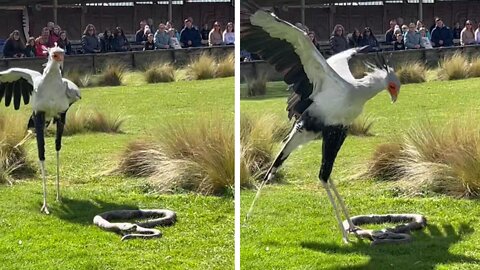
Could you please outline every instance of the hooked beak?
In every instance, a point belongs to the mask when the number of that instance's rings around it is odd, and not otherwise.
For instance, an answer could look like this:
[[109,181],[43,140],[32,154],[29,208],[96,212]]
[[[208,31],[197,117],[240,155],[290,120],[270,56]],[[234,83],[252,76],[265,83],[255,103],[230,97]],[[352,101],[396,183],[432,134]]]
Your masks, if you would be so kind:
[[388,92],[389,92],[391,97],[392,103],[395,103],[397,99],[398,93],[398,86],[394,83],[390,82],[388,85]]

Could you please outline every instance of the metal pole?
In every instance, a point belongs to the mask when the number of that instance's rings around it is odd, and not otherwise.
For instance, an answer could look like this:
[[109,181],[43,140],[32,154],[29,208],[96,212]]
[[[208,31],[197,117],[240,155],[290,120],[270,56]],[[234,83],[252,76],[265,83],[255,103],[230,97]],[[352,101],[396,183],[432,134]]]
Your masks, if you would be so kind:
[[58,0],[53,0],[53,16],[54,22],[57,26],[58,23],[57,18],[58,20],[57,14],[58,4]]
[[305,25],[305,0],[301,0],[301,22],[304,27]]
[[423,0],[419,0],[418,12],[419,14],[418,13],[419,20],[423,22]]
[[172,23],[172,16],[173,18],[172,12],[173,14],[172,9],[172,0],[169,0],[168,9],[168,17],[170,22]]

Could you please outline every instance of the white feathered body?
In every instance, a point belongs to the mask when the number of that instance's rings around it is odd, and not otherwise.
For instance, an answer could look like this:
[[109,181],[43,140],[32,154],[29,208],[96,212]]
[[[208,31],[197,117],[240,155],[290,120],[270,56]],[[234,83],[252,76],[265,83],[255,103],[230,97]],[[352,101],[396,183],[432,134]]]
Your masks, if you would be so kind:
[[59,113],[64,112],[69,108],[70,101],[66,93],[67,92],[67,88],[65,83],[62,79],[61,74],[55,70],[44,74],[42,76],[34,78],[34,92],[32,95],[32,109],[35,111],[41,111],[45,112],[45,117],[48,119],[57,116]]

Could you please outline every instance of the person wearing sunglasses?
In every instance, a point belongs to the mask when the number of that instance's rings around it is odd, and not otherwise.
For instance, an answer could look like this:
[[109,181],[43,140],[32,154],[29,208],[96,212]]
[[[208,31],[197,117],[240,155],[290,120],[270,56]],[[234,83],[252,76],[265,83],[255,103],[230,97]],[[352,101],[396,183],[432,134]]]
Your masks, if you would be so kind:
[[467,45],[471,45],[476,44],[475,38],[475,34],[473,29],[473,25],[471,21],[469,20],[467,20],[465,24],[465,26],[462,30],[460,36],[460,44],[463,46]]

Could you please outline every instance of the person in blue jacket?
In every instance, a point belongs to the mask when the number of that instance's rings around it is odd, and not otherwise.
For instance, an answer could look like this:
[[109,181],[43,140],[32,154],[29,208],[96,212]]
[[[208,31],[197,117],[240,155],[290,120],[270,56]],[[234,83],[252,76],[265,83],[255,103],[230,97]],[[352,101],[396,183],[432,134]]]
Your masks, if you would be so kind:
[[185,26],[182,30],[180,34],[180,41],[182,45],[183,48],[194,47],[200,47],[201,45],[201,35],[199,30],[193,26],[192,22],[190,18],[186,18],[184,22],[185,22]]
[[449,27],[445,26],[443,22],[440,18],[436,18],[435,23],[436,21],[436,25],[433,29],[431,33],[431,42],[433,47],[446,47],[453,46],[453,33]]

